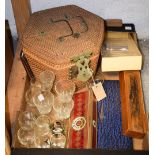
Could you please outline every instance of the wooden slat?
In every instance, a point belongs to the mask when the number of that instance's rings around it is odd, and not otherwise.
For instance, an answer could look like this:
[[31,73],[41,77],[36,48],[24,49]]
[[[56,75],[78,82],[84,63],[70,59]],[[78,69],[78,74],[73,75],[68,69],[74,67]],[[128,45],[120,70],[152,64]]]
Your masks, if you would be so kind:
[[122,20],[120,19],[107,19],[106,21],[106,25],[109,27],[122,27]]
[[20,38],[25,27],[25,25],[26,25],[31,14],[30,0],[11,0],[14,14],[16,24],[17,30],[19,37]]
[[26,85],[27,76],[21,61],[20,60],[20,52],[21,50],[20,43],[17,48],[16,54],[14,60],[8,83],[6,95],[6,101],[8,106],[6,110],[6,114],[9,116],[10,120],[10,123],[12,126],[15,121],[16,116],[16,112],[19,110],[21,105],[24,98],[25,85]]
[[[11,34],[8,22],[6,19],[5,24],[5,91],[6,91],[7,86],[11,70],[13,61],[13,47],[12,43]],[[9,113],[5,113],[5,122],[6,126],[8,129],[9,134],[11,134],[11,129],[10,122]],[[8,111],[8,106],[7,101],[5,105],[6,111]]]
[[5,23],[5,89],[6,89],[10,74],[12,66],[13,60],[13,47],[11,43],[12,39],[11,41],[11,37],[9,25],[7,20]]
[[10,141],[10,136],[9,136],[7,128],[5,128],[5,155],[11,155]]
[[123,71],[125,72],[120,72],[120,89],[121,97],[122,115],[122,122],[123,134],[129,136],[136,138],[140,138],[144,137],[147,132],[148,127],[147,124],[147,117],[145,113],[143,96],[141,80],[140,72],[138,71]]

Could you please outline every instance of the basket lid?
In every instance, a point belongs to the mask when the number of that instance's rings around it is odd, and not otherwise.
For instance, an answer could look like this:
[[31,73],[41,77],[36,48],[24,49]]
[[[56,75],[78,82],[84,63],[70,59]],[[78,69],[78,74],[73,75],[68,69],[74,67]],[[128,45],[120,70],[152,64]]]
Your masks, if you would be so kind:
[[50,64],[58,65],[63,64],[67,64],[70,62],[70,58],[81,54],[87,51],[92,51],[94,55],[98,54],[102,44],[104,35],[104,23],[103,19],[79,7],[71,5],[61,7],[49,9],[37,12],[32,14],[29,20],[23,33],[22,40],[22,45],[25,53],[40,60],[41,61]]

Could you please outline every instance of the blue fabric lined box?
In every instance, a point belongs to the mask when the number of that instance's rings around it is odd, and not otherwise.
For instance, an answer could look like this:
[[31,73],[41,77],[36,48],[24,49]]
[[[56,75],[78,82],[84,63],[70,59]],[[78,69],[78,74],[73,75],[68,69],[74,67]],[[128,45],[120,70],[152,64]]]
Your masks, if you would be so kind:
[[[119,81],[104,81],[103,86],[107,95],[107,97],[99,102],[98,102],[97,106],[98,114],[98,132],[97,139],[98,137],[97,143],[97,147],[100,148],[107,150],[129,150],[133,148],[132,140],[133,139],[122,135],[122,129],[121,110],[120,91]],[[103,105],[103,116],[104,116],[102,120],[100,118],[101,109],[102,103]]]

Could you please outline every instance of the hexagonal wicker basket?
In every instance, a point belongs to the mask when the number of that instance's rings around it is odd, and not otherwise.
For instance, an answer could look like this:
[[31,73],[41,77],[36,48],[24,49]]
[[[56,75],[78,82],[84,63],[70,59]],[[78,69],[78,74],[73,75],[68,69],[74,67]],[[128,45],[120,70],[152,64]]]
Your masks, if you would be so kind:
[[23,51],[36,78],[38,78],[41,71],[46,70],[50,70],[54,72],[56,76],[56,81],[62,79],[72,79],[79,89],[86,85],[86,81],[90,79],[91,75],[91,70],[95,74],[96,69],[104,36],[104,23],[103,19],[81,8],[71,5],[66,6],[44,10],[39,12],[33,13],[29,20],[23,33],[22,40],[22,45]]

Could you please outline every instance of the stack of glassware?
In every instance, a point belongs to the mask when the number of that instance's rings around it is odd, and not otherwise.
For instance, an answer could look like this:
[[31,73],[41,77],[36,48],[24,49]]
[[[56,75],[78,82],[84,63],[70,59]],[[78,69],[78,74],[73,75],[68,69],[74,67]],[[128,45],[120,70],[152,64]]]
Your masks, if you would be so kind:
[[[53,87],[53,83],[55,79],[55,76],[53,72],[49,71],[45,71],[41,73],[39,77],[39,81],[35,81],[35,82],[30,81],[30,86],[26,92],[25,97],[26,102],[28,106],[37,109],[35,112],[30,110],[31,111],[25,111],[20,113],[19,115],[18,122],[20,127],[17,133],[17,136],[20,143],[21,144],[25,147],[32,148],[64,148],[66,145],[65,126],[64,126],[66,119],[70,118],[71,113],[74,106],[73,95],[75,91],[75,85],[72,81],[68,80],[62,80],[58,81],[55,85],[55,89],[56,95],[54,95],[51,91]],[[54,116],[54,120],[49,116]]]

